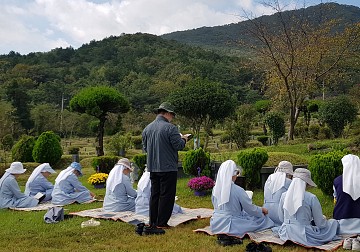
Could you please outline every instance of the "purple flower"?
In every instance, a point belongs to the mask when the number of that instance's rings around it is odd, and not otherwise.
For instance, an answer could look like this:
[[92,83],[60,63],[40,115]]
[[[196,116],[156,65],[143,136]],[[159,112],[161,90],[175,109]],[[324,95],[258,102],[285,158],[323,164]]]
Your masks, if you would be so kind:
[[214,180],[206,176],[202,176],[200,177],[196,177],[189,180],[188,184],[187,184],[190,189],[198,191],[202,191],[209,190],[213,188],[215,184]]

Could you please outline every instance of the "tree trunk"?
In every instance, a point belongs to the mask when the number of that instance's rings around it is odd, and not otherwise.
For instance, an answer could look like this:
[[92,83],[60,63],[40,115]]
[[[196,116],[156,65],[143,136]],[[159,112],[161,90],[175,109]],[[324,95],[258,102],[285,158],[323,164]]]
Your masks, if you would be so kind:
[[103,144],[104,130],[105,123],[106,119],[105,117],[102,117],[98,119],[100,120],[99,125],[98,142],[97,155],[98,156],[104,156]]

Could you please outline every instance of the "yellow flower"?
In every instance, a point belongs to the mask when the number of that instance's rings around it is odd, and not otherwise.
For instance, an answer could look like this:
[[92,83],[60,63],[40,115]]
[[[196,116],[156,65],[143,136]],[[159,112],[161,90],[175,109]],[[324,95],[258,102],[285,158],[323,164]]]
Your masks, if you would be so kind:
[[96,173],[92,175],[88,178],[88,183],[93,184],[91,185],[105,183],[108,177],[108,174],[104,173]]

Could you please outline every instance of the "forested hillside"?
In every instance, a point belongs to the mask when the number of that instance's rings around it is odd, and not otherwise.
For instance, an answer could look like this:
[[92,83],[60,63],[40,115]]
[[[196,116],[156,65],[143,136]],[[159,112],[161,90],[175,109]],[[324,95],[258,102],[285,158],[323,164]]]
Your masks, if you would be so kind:
[[[210,51],[181,44],[177,42],[165,40],[155,35],[139,33],[106,38],[101,41],[92,41],[76,50],[72,48],[58,48],[46,53],[31,53],[27,55],[21,55],[14,52],[0,56],[0,88],[1,100],[4,104],[2,114],[13,113],[14,125],[18,125],[18,129],[34,130],[38,133],[46,129],[61,129],[76,134],[90,134],[89,119],[85,118],[86,126],[81,121],[80,115],[75,121],[73,115],[66,110],[70,100],[80,89],[87,86],[106,85],[114,87],[126,96],[129,101],[134,112],[139,113],[151,110],[165,100],[170,93],[183,86],[190,80],[198,78],[219,82],[236,96],[239,104],[250,101],[259,96],[256,88],[260,82],[261,72],[253,69],[243,60],[237,57],[223,56]],[[64,112],[63,116],[64,124],[59,127],[60,112]],[[0,136],[11,130],[5,125]],[[43,118],[51,118],[50,123]],[[78,126],[73,124],[78,121]],[[119,129],[113,129],[114,133]]]
[[[111,115],[106,123],[106,134],[111,135],[123,129],[124,125],[129,129],[139,132],[154,115],[149,116],[151,111],[174,92],[184,88],[188,83],[199,82],[216,82],[233,96],[237,106],[243,104],[253,104],[260,99],[271,99],[282,93],[282,89],[275,89],[275,94],[268,92],[270,86],[262,85],[266,82],[275,84],[280,81],[273,77],[276,70],[271,69],[273,65],[257,64],[253,63],[263,63],[246,48],[246,54],[228,53],[238,49],[238,41],[243,39],[246,45],[258,46],[257,42],[246,35],[249,20],[241,23],[209,28],[203,28],[169,34],[161,37],[149,34],[124,34],[107,38],[100,41],[91,41],[77,49],[71,48],[57,48],[45,53],[32,53],[24,55],[14,52],[0,56],[0,121],[0,138],[10,133],[15,139],[23,133],[37,135],[46,130],[51,130],[63,136],[94,136],[98,122],[95,118],[85,114],[80,115],[69,111],[69,101],[84,87],[104,85],[114,87],[128,99],[131,109],[125,116]],[[354,53],[343,61],[338,60],[328,72],[336,70],[330,79],[316,73],[309,83],[314,84],[311,91],[302,95],[300,104],[293,107],[300,112],[305,100],[315,98],[325,91],[325,83],[329,95],[347,94],[354,85],[359,83],[359,54]],[[335,4],[321,5],[290,12],[296,16],[308,16],[316,25],[320,16],[330,20],[342,18],[333,32],[342,31],[347,25],[360,21],[360,8]],[[261,17],[262,22],[272,24],[270,31],[277,32],[278,26],[274,15]],[[284,113],[289,110],[287,100],[275,103]],[[303,60],[301,68],[308,65]],[[326,64],[334,59],[328,58]],[[319,15],[326,10],[326,15]]]
[[[258,42],[251,36],[249,36],[248,28],[250,24],[250,20],[246,20],[240,22],[221,26],[209,27],[205,27],[189,30],[174,32],[162,35],[162,38],[179,41],[181,43],[219,50],[228,54],[238,54],[249,53],[248,49],[245,45],[251,45]],[[301,9],[283,12],[290,16],[294,15],[296,16],[303,15],[307,17],[311,20],[311,24],[319,24],[327,20],[339,20],[338,30],[342,30],[349,24],[360,22],[360,8],[348,5],[342,5],[335,3],[329,3],[325,4],[321,4],[303,9]],[[280,25],[281,25],[275,15],[265,15],[257,18],[261,22],[269,24],[272,24],[273,32],[276,33]],[[245,15],[244,13],[238,13],[239,17]]]

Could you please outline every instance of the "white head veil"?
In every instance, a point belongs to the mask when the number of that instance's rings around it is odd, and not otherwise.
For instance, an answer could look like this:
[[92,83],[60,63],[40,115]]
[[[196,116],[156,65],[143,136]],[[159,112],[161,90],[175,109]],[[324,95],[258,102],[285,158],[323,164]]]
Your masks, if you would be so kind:
[[107,190],[114,191],[115,187],[122,182],[123,170],[128,168],[121,164],[116,164],[110,172],[108,178],[106,182],[106,186]]
[[68,167],[64,170],[61,171],[55,180],[56,185],[57,184],[61,181],[67,178],[67,177],[76,169],[70,166]]
[[311,186],[316,187],[316,184],[312,181],[311,176],[311,172],[307,169],[303,168],[300,168],[296,169],[293,175],[293,179],[286,194],[284,202],[284,208],[288,211],[290,215],[294,215],[301,206],[302,206],[305,192],[306,188],[306,184],[310,185]]
[[286,161],[280,161],[278,165],[275,170],[275,173],[270,175],[270,179],[269,188],[270,189],[272,194],[273,194],[282,188],[285,184],[286,178],[286,174],[293,175],[293,166],[290,162]]
[[147,171],[147,169],[146,167],[139,181],[137,186],[139,190],[143,192],[150,182],[150,172]]
[[347,154],[349,155],[345,155],[342,159],[343,169],[343,191],[351,196],[351,197],[354,201],[358,199],[360,196],[360,160],[358,156],[350,154]]
[[230,197],[230,192],[231,184],[233,183],[232,178],[232,176],[236,175],[237,169],[236,163],[235,162],[231,160],[226,160],[228,161],[223,162],[220,167],[218,171],[216,180],[215,185],[213,189],[212,194],[217,200],[217,202],[218,206],[219,206],[228,202]]
[[36,167],[28,179],[26,185],[25,190],[25,194],[29,196],[30,190],[29,186],[32,181],[42,172],[46,172],[47,171],[51,173],[56,173],[51,167],[49,163],[42,163],[44,164],[40,164],[37,168]]

